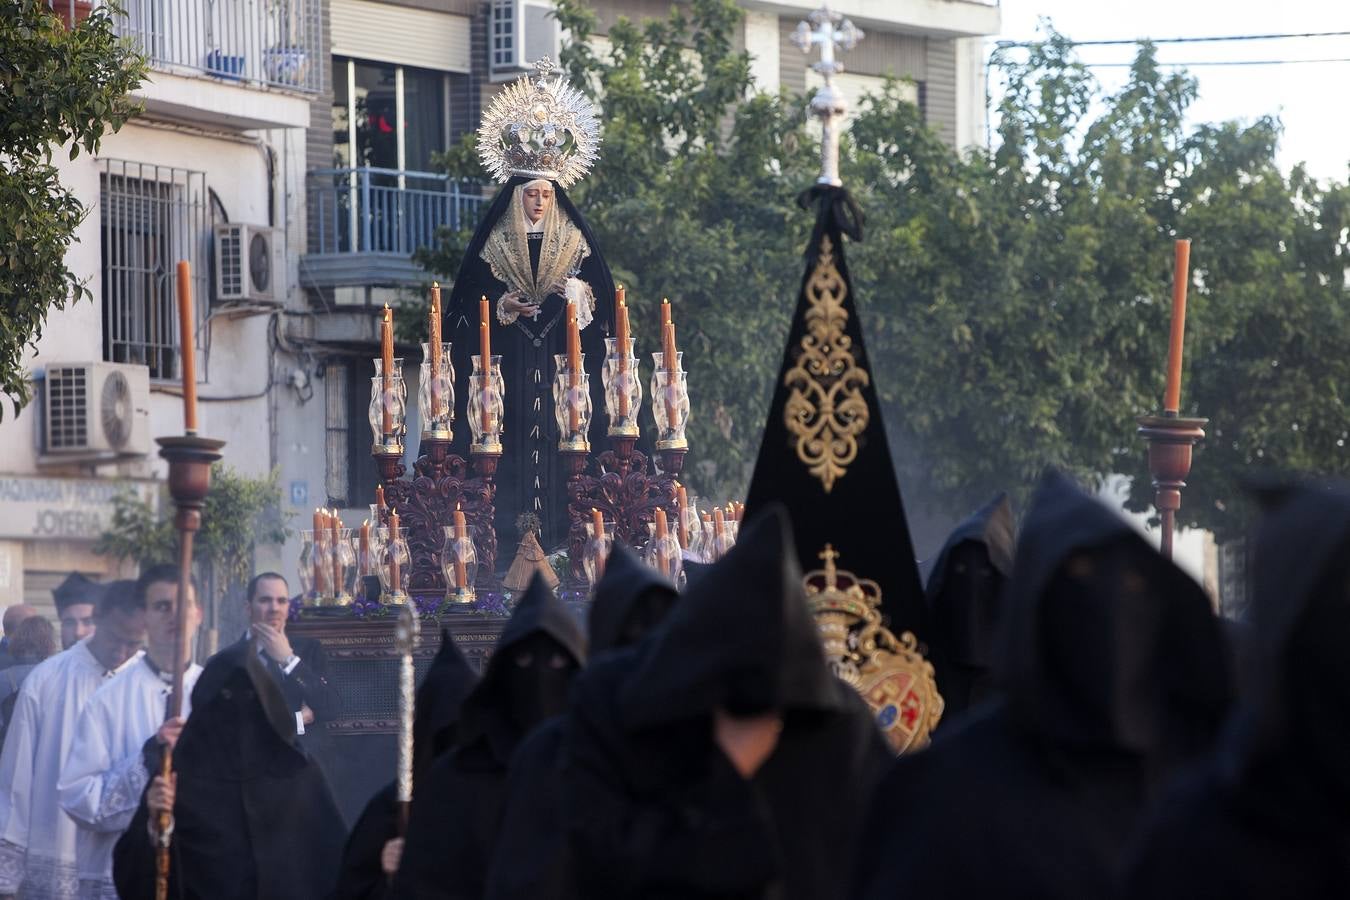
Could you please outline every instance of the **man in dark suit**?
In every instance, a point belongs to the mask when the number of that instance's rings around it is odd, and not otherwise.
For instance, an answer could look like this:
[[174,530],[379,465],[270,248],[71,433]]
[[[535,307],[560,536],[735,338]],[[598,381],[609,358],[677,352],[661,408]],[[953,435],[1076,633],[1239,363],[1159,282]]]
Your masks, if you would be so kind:
[[303,736],[315,726],[333,720],[341,713],[341,697],[328,680],[328,660],[318,640],[302,637],[288,638],[285,629],[289,613],[289,590],[285,577],[275,572],[265,572],[255,576],[249,583],[245,601],[250,623],[249,628],[239,643],[252,642],[264,667],[278,683],[290,711],[295,718],[297,736]]

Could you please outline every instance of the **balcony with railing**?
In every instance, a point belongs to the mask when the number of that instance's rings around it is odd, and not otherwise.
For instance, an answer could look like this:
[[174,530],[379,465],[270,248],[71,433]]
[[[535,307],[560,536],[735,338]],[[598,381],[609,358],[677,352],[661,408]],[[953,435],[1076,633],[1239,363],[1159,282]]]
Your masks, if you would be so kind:
[[425,275],[411,259],[418,249],[436,246],[438,230],[472,228],[482,207],[488,202],[480,186],[437,173],[369,167],[312,170],[306,179],[310,218],[309,252],[302,261],[302,283],[309,287],[415,284]]
[[[174,74],[208,76],[233,85],[315,94],[322,89],[326,61],[322,53],[322,30],[320,0],[118,0],[122,11],[113,13],[119,34],[130,39],[147,58],[153,71]],[[107,0],[50,0],[56,12],[69,23],[83,21],[96,7],[110,5]]]

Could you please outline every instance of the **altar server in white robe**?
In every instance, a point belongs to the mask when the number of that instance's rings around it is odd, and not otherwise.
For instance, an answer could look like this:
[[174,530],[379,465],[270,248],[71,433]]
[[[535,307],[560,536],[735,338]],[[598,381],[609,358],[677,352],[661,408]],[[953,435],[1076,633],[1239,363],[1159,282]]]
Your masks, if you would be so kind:
[[13,717],[0,758],[0,899],[16,893],[25,900],[73,900],[77,895],[76,824],[60,807],[56,791],[61,767],[74,740],[80,713],[97,688],[139,658],[145,635],[145,615],[137,600],[134,581],[109,584],[95,611],[96,632],[38,665],[25,679],[16,700]]
[[[177,566],[162,565],[149,568],[135,584],[145,610],[147,648],[143,657],[97,690],[80,716],[75,739],[62,769],[58,789],[61,806],[77,822],[76,856],[81,900],[118,900],[112,877],[112,853],[116,842],[135,814],[147,782],[157,771],[164,747],[172,748],[190,711],[190,695],[202,668],[192,663],[184,673],[183,717],[166,720],[167,705],[172,690],[175,642],[179,611]],[[192,589],[182,612],[187,616],[187,648],[192,649],[202,616]]]

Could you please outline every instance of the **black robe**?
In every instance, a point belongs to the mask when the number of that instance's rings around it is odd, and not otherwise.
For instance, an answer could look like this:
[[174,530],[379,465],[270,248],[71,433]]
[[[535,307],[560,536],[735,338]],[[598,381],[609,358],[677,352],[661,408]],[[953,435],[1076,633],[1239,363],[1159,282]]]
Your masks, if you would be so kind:
[[525,737],[512,719],[505,681],[513,647],[540,633],[554,639],[579,666],[586,656],[585,638],[571,613],[536,576],[501,635],[481,681],[465,699],[461,712],[457,745],[434,762],[415,793],[404,851],[391,894],[394,898],[457,898],[482,900],[506,794],[506,772],[512,756]]
[[929,620],[928,639],[929,658],[934,666],[938,690],[945,703],[940,729],[948,728],[966,711],[988,697],[992,691],[994,646],[1000,596],[1012,566],[1015,536],[1011,508],[1005,494],[999,495],[956,527],[940,551],[927,578],[926,593]]
[[[487,887],[487,900],[561,900],[579,896],[573,855],[564,829],[559,764],[563,742],[564,720],[560,717],[550,720],[531,733],[514,755],[509,768],[506,804]],[[641,562],[630,549],[616,543],[608,559],[603,577],[598,583],[589,616],[588,640],[591,657],[628,645],[639,628],[649,628],[674,604],[678,593],[657,571]]]
[[[557,448],[559,438],[552,396],[555,368],[554,355],[566,352],[566,299],[556,293],[548,295],[536,320],[520,319],[506,327],[496,320],[497,300],[508,290],[479,255],[494,227],[508,210],[516,187],[534,179],[511,177],[494,198],[468,246],[455,279],[448,306],[445,339],[452,342],[452,360],[455,371],[455,450],[467,457],[471,431],[467,415],[472,356],[479,352],[479,299],[485,295],[489,301],[492,354],[500,356],[505,387],[502,455],[496,477],[496,525],[500,559],[512,560],[518,538],[514,519],[523,512],[538,512],[542,523],[541,541],[547,550],[567,541],[567,508],[566,477]],[[591,287],[596,303],[592,321],[579,333],[592,396],[591,443],[603,442],[607,424],[601,375],[605,352],[604,338],[613,334],[615,285],[594,233],[560,186],[553,182],[555,203],[580,231],[590,249],[576,276]],[[532,267],[538,272],[538,240],[530,242]],[[539,478],[541,509],[534,510],[535,478]]]
[[[414,758],[414,792],[435,758],[453,745],[462,702],[477,681],[477,675],[457,647],[449,630],[442,628],[440,649],[425,674],[416,694],[413,730]],[[356,822],[344,850],[337,887],[331,896],[332,900],[380,900],[390,894],[390,878],[384,873],[381,858],[385,844],[401,834],[395,782],[391,782],[373,796]]]
[[[319,766],[295,742],[295,722],[278,687],[247,644],[228,648],[209,660],[193,691],[192,712],[173,755],[177,781],[172,842],[170,897],[192,900],[320,900],[333,888],[346,828]],[[154,897],[156,852],[147,833],[148,809],[145,799],[114,850],[113,875],[119,896],[128,900]]]
[[[563,808],[583,897],[614,898],[843,898],[866,801],[892,755],[861,698],[829,672],[805,598],[790,529],[780,507],[772,507],[745,528],[735,548],[692,585],[661,626],[639,645],[598,658],[581,677],[564,733]],[[742,778],[713,739],[713,712],[719,708],[780,711],[784,722],[774,752],[752,778]]]
[[[1177,768],[1205,752],[1226,710],[1231,691],[1221,631],[1199,586],[1150,548],[1125,520],[1059,476],[1051,476],[1040,488],[1023,525],[1002,628],[1001,697],[975,711],[923,751],[898,759],[874,797],[852,895],[867,900],[902,897],[947,898],[991,897],[1078,900],[1116,897],[1125,853],[1147,799]],[[1085,583],[1066,578],[1082,571],[1085,558],[1092,567]],[[1116,581],[1132,585],[1128,590],[1115,590]]]
[[1183,780],[1156,810],[1130,866],[1128,885],[1131,896],[1155,898],[1342,898],[1350,896],[1350,667],[1345,650],[1350,628],[1350,488],[1292,488],[1262,525],[1255,547],[1255,596],[1250,612],[1253,638],[1239,709],[1229,723],[1217,753]]

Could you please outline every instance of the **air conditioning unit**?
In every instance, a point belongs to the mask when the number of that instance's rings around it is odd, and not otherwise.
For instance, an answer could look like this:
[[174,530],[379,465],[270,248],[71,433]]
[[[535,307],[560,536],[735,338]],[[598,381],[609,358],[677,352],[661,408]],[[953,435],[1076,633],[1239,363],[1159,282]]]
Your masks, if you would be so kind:
[[149,371],[147,366],[98,362],[54,363],[46,367],[42,393],[42,454],[54,462],[147,455],[151,448],[149,421]]
[[557,65],[560,51],[560,29],[553,12],[552,3],[538,0],[491,0],[489,11],[489,60],[491,74],[495,80],[513,79],[527,70],[539,59],[547,56]]
[[270,227],[237,223],[216,224],[214,232],[215,248],[216,299],[223,303],[255,303],[281,305],[285,298],[285,269],[284,248],[280,231]]

